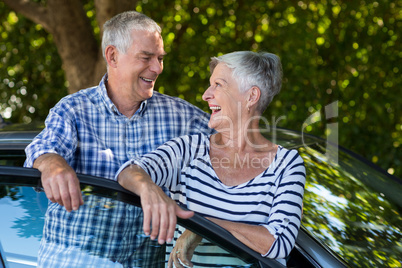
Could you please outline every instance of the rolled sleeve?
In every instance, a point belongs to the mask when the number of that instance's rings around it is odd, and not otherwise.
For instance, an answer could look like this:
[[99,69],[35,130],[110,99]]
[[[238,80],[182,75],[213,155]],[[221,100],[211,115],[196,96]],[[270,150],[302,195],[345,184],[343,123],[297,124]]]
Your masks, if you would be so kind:
[[275,240],[270,249],[267,253],[261,256],[274,259],[281,258],[286,258],[294,246],[301,222],[302,208],[305,180],[305,169],[303,161],[301,157],[293,151],[292,155],[289,159],[289,164],[285,169],[281,176],[280,183],[276,192],[271,213],[267,224],[262,225],[274,236]]
[[66,113],[60,113],[60,110],[55,107],[50,112],[45,122],[46,128],[35,137],[33,141],[25,148],[26,160],[24,164],[25,167],[32,167],[36,159],[43,154],[52,153],[60,155],[68,162],[72,160],[75,151],[77,147],[77,137],[74,125],[70,122],[72,121],[67,118]]
[[120,167],[116,173],[114,178],[116,182],[117,180],[118,182],[118,177],[121,172],[126,168],[131,165],[138,165],[142,168],[143,168],[140,164],[138,160],[140,158],[133,158],[126,162],[122,165]]

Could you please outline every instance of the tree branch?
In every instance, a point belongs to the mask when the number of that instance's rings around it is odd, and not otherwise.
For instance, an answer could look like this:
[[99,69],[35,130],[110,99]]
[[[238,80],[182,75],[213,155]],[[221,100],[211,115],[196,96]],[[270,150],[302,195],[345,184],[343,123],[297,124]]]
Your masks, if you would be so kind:
[[103,26],[105,22],[114,16],[122,12],[131,10],[135,10],[138,0],[122,0],[118,1],[112,0],[95,0],[96,18],[100,29],[101,35],[103,32]]
[[3,0],[5,4],[6,4],[12,9],[38,24],[41,24],[47,31],[51,32],[51,24],[48,15],[48,9],[45,7],[37,3],[32,2],[28,0]]

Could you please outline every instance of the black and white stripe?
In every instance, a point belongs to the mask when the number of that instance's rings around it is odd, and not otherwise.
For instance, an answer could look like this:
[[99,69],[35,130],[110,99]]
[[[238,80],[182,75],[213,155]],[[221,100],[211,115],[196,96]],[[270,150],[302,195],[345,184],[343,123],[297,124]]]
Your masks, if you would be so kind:
[[204,215],[232,221],[265,226],[276,239],[269,252],[263,256],[270,258],[284,258],[293,248],[300,224],[302,211],[302,202],[305,180],[305,169],[303,161],[296,150],[288,150],[280,146],[274,160],[266,170],[248,182],[235,186],[226,186],[220,181],[212,167],[209,154],[209,136],[202,134],[183,136],[170,141],[151,153],[147,154],[135,162],[145,170],[159,186],[167,187],[171,194],[172,198],[189,209]]

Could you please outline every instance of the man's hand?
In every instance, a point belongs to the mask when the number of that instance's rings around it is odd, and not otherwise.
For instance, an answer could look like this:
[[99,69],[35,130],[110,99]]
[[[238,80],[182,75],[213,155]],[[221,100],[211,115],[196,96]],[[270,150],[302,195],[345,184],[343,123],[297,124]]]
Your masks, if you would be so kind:
[[55,202],[65,207],[67,211],[76,210],[84,203],[82,197],[79,181],[74,170],[72,169],[62,157],[56,154],[44,154],[36,159],[33,167],[38,169],[41,173],[42,185],[45,191],[47,197],[50,201]]
[[166,242],[170,242],[173,238],[177,220],[176,216],[185,219],[192,217],[195,212],[184,210],[177,205],[176,202],[166,195],[160,187],[153,182],[147,173],[138,166],[131,165],[123,170],[118,176],[118,182],[125,188],[140,196],[141,198],[141,203],[144,215],[143,228],[145,234],[150,236],[153,241],[158,236],[158,243],[162,244]]

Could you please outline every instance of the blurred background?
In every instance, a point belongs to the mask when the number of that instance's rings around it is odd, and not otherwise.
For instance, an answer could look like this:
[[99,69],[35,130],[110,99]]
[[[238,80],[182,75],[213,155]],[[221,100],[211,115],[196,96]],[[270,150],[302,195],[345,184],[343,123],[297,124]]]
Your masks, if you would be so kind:
[[[361,155],[395,176],[402,177],[402,126],[401,57],[402,1],[359,1],[325,0],[316,1],[208,0],[191,1],[181,0],[1,0],[0,5],[0,114],[7,123],[20,123],[43,122],[50,109],[63,97],[84,88],[98,84],[101,77],[106,71],[100,48],[100,39],[103,23],[116,14],[126,10],[136,10],[147,15],[159,23],[162,28],[167,55],[164,60],[164,71],[157,80],[156,88],[159,92],[182,98],[209,112],[207,105],[202,101],[201,96],[209,84],[209,64],[210,57],[241,50],[266,51],[277,54],[282,60],[284,75],[282,91],[273,101],[264,114],[268,123],[281,127],[297,130],[325,138],[329,135],[327,126],[337,124],[339,144]],[[324,107],[337,105],[337,112],[329,117]]]

